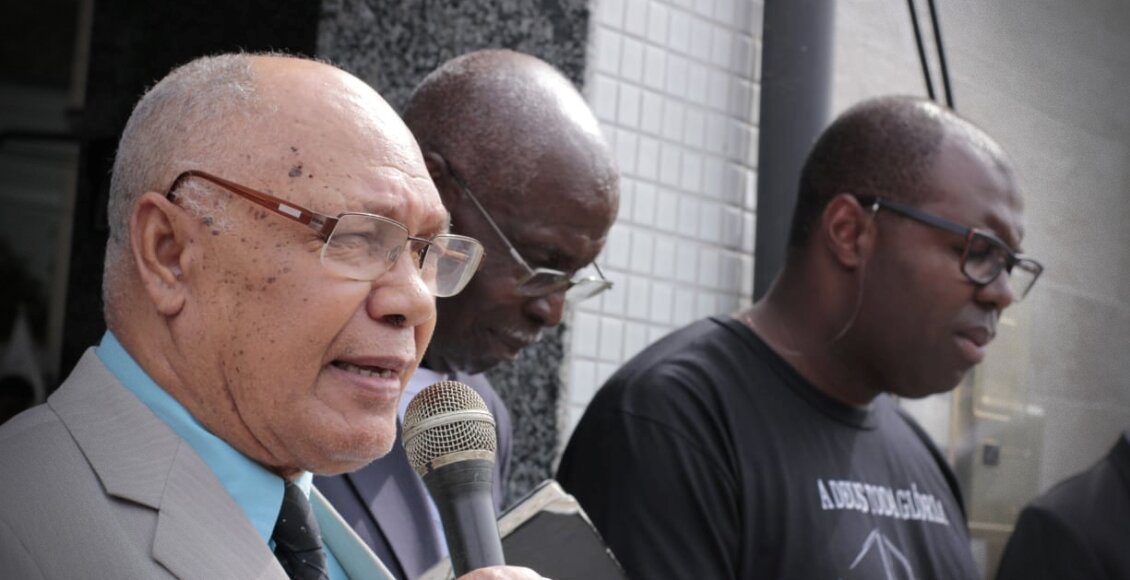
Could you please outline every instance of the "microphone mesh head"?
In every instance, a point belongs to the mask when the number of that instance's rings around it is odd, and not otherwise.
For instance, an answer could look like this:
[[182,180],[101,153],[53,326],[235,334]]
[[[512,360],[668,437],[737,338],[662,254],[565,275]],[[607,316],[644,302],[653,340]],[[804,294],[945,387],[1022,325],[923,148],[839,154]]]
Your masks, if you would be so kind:
[[482,398],[471,387],[456,381],[442,381],[431,385],[418,393],[410,402],[405,413],[403,423],[403,445],[414,470],[422,476],[443,465],[467,459],[483,459],[494,460],[497,445],[494,419]]

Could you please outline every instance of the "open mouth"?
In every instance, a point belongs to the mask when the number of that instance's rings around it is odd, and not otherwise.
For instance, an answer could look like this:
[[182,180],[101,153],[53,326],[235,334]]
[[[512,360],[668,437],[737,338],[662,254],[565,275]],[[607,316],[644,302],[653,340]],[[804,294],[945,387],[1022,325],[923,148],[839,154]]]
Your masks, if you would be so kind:
[[399,374],[391,369],[379,367],[365,366],[356,365],[342,361],[333,361],[331,364],[339,369],[365,377],[396,378]]

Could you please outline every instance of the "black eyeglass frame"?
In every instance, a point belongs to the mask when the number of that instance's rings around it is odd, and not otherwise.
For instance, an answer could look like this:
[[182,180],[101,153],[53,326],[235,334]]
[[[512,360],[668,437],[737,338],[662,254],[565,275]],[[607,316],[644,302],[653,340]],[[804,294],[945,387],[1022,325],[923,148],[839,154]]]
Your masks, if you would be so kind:
[[[184,181],[190,178],[199,178],[219,186],[281,216],[309,227],[328,245],[336,227],[343,217],[356,215],[393,225],[405,233],[405,243],[387,255],[390,266],[395,263],[405,248],[409,248],[409,253],[415,256],[414,263],[421,268],[427,254],[437,239],[446,238],[468,244],[472,249],[467,266],[470,275],[463,276],[457,287],[449,292],[435,294],[441,297],[453,296],[463,290],[473,277],[485,253],[482,243],[471,237],[454,234],[440,234],[429,239],[408,235],[408,228],[403,223],[384,216],[362,212],[343,212],[335,217],[321,214],[271,195],[201,170],[187,170],[177,175],[164,195],[174,205],[178,199],[177,191]],[[320,257],[324,264],[326,248],[324,244]],[[374,280],[385,272],[381,272],[372,278],[358,278],[364,280]]]
[[[569,300],[574,302],[584,300],[612,288],[613,282],[607,279],[596,262],[591,262],[599,277],[589,276],[574,278],[562,271],[543,267],[534,268],[525,260],[463,180],[448,163],[445,163],[448,174],[461,190],[472,202],[508,250],[509,255],[526,271],[526,275],[517,283],[519,294],[530,297],[541,297],[563,291],[567,292],[571,289],[581,285],[591,287],[580,295],[568,296]],[[540,288],[530,283],[540,277],[550,278],[553,282]]]
[[[956,234],[964,238],[960,270],[970,281],[979,286],[985,286],[992,282],[1004,271],[1011,274],[1016,265],[1031,275],[1031,279],[1016,295],[1016,300],[1020,301],[1028,294],[1045,268],[1037,261],[1016,253],[1007,244],[991,233],[973,227],[965,226],[906,204],[877,196],[854,196],[861,205],[869,208],[872,213],[885,209],[932,227]],[[980,238],[1003,251],[1005,259],[995,264],[991,272],[980,277],[970,272],[967,266],[974,240]]]

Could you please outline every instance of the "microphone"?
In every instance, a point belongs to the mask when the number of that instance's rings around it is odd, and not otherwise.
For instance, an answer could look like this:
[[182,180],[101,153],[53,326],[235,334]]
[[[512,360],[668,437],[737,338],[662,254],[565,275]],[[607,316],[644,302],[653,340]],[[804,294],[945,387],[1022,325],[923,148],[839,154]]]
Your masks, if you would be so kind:
[[422,390],[410,401],[403,419],[403,445],[413,468],[422,478],[435,503],[442,522],[454,573],[458,577],[475,569],[505,564],[494,508],[492,491],[493,469],[497,445],[494,419],[481,397],[467,385],[456,381],[440,381]]

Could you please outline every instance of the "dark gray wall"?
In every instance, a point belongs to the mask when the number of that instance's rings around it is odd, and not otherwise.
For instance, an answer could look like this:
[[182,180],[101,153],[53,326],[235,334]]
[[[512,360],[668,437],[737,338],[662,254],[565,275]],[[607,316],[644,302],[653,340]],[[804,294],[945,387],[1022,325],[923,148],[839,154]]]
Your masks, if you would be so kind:
[[[401,111],[413,87],[428,73],[450,58],[481,48],[508,48],[534,55],[557,67],[579,88],[583,77],[589,21],[588,0],[495,1],[485,0],[450,2],[415,0],[324,0],[318,36],[318,55],[357,75],[378,90],[396,108]],[[560,328],[526,350],[513,363],[501,365],[488,374],[511,412],[515,431],[509,501],[517,498],[551,475],[558,445],[558,419],[563,393],[559,370],[564,359]]]
[[584,0],[563,0],[517,1],[477,0],[450,2],[434,0],[324,0],[318,38],[318,54],[374,86],[398,110],[402,109],[412,89],[425,75],[450,58],[481,48],[508,48],[534,55],[554,65],[579,87],[583,76],[588,23],[588,2]]

